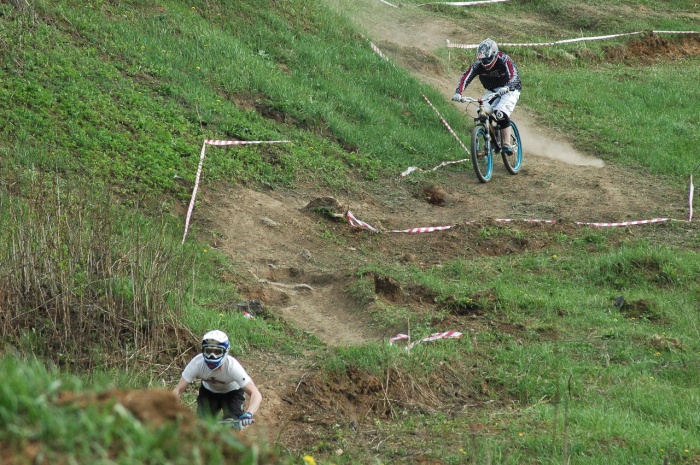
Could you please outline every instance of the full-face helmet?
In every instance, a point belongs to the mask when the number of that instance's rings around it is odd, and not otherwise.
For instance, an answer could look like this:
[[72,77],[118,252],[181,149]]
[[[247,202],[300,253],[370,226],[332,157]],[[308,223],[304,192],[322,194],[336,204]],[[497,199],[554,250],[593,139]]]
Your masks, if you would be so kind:
[[219,330],[214,330],[205,334],[202,341],[202,353],[204,357],[204,360],[209,369],[214,370],[220,366],[228,353],[230,345],[228,337],[225,333]]
[[497,44],[491,38],[487,38],[478,45],[477,52],[477,58],[486,69],[489,70],[493,67],[496,61],[498,50]]

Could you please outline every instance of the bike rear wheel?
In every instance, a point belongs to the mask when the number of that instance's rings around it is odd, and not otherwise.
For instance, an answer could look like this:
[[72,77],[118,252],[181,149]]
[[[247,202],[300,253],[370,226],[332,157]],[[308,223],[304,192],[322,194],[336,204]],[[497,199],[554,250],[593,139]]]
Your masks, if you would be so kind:
[[517,175],[522,165],[522,147],[520,135],[516,124],[512,120],[510,121],[511,131],[510,141],[507,141],[512,148],[513,152],[510,156],[502,152],[502,158],[508,172],[513,175]]
[[492,151],[486,139],[487,135],[486,129],[483,125],[478,125],[473,128],[471,146],[472,152],[471,156],[472,162],[476,175],[480,182],[485,183],[489,182],[493,171],[493,164]]

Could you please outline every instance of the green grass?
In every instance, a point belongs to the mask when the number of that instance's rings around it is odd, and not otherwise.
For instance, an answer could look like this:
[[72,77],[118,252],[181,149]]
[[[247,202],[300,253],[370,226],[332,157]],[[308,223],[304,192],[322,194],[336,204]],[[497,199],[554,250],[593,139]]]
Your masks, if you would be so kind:
[[[458,308],[479,309],[483,314],[478,321],[493,322],[466,336],[470,341],[425,343],[408,354],[387,352],[383,359],[374,348],[359,349],[359,353],[340,353],[329,367],[356,366],[370,371],[389,384],[388,367],[394,367],[404,377],[435,376],[450,383],[444,363],[464,371],[462,360],[470,360],[478,369],[467,369],[461,375],[470,380],[467,386],[453,386],[459,392],[458,399],[444,398],[448,411],[459,411],[463,395],[475,399],[507,403],[505,411],[490,408],[491,418],[477,421],[469,411],[438,421],[431,417],[421,418],[419,426],[392,422],[383,432],[404,439],[414,437],[417,428],[430,438],[442,437],[444,429],[459,431],[465,442],[445,441],[450,463],[463,463],[467,455],[478,464],[488,455],[494,463],[529,463],[546,458],[560,464],[565,440],[568,455],[580,463],[603,464],[612,459],[653,464],[667,456],[691,462],[700,449],[697,439],[697,411],[676,407],[699,397],[697,382],[700,324],[696,278],[700,273],[697,252],[649,244],[645,239],[616,245],[620,233],[608,232],[596,240],[603,250],[591,256],[587,241],[577,241],[525,257],[485,258],[447,262],[423,270],[399,266],[371,267],[364,271],[393,277],[406,288],[416,284],[428,287],[445,306],[445,313],[429,315],[430,326],[421,323],[421,315],[401,312],[396,316],[411,322],[414,341],[437,330],[470,328],[469,318],[456,327],[453,317],[448,325],[440,322]],[[470,423],[486,423],[488,432],[468,433]],[[402,454],[398,444],[386,444],[386,454]],[[612,301],[623,294],[627,305],[619,310]],[[428,446],[417,438],[409,451]],[[566,432],[563,427],[565,402],[568,413]],[[411,408],[396,400],[395,408]],[[488,384],[496,391],[482,390]]]
[[[37,1],[34,16],[4,7],[11,55],[3,55],[5,66],[18,76],[29,75],[32,79],[10,79],[0,90],[0,104],[16,108],[2,129],[4,157],[17,163],[64,170],[87,169],[95,176],[106,177],[130,193],[151,189],[185,195],[176,178],[192,179],[202,139],[293,140],[295,146],[270,149],[278,155],[269,158],[262,148],[244,148],[208,159],[207,173],[215,179],[234,178],[272,183],[289,183],[296,175],[315,170],[327,184],[336,184],[352,167],[371,179],[379,170],[403,168],[414,156],[437,160],[436,153],[456,152],[449,134],[445,134],[420,95],[426,92],[439,101],[438,93],[407,77],[407,73],[379,58],[342,17],[335,16],[321,6],[308,4],[288,16],[264,18],[237,12],[230,21],[222,21],[207,4],[166,2],[155,8],[145,8],[139,18],[132,17],[134,5],[101,3],[79,8]],[[304,31],[305,23],[321,24],[321,16],[329,25]],[[432,120],[427,129],[422,122]]]
[[[197,335],[175,347],[97,338],[89,331],[74,340],[58,338],[71,328],[50,312],[89,327],[96,307],[135,335],[156,321],[195,335],[216,326],[230,333],[236,353],[269,352],[315,358],[324,375],[339,377],[348,372],[377,378],[392,406],[391,416],[370,415],[359,430],[344,422],[315,428],[317,446],[290,451],[295,457],[308,452],[323,463],[401,463],[419,456],[448,463],[580,463],[697,463],[700,458],[698,399],[700,237],[691,225],[653,225],[637,236],[620,231],[581,230],[577,235],[546,233],[551,245],[543,251],[500,257],[458,257],[431,267],[404,266],[376,256],[355,272],[359,279],[350,292],[387,328],[411,324],[413,341],[438,330],[466,328],[464,339],[420,344],[410,351],[379,344],[328,350],[273,317],[248,320],[229,310],[241,297],[234,283],[245,283],[245,272],[202,242],[197,228],[181,248],[181,219],[170,212],[188,201],[203,139],[292,140],[293,144],[209,149],[205,182],[293,187],[312,180],[334,192],[359,191],[363,182],[392,176],[419,160],[428,167],[463,154],[421,95],[426,94],[450,123],[464,117],[435,90],[375,54],[336,2],[296,1],[90,2],[36,0],[0,4],[0,105],[6,110],[0,132],[0,303],[15,313],[2,322],[3,351],[0,442],[15,451],[40,442],[55,463],[197,463],[196,449],[216,463],[232,449],[242,456],[240,463],[256,463],[249,446],[204,436],[176,443],[174,426],[149,431],[120,409],[64,409],[54,403],[58,391],[172,385],[179,373],[171,356],[197,344]],[[581,150],[612,162],[643,168],[685,189],[688,175],[697,172],[699,65],[697,56],[649,64],[605,58],[629,39],[541,49],[506,49],[518,62],[526,86],[520,104],[534,110],[543,124],[566,131]],[[684,1],[575,2],[568,0],[540,0],[474,8],[430,7],[426,13],[455,20],[497,40],[533,42],[652,29],[699,30],[693,3]],[[374,272],[432,292],[438,305],[433,313],[378,302],[370,277]],[[479,240],[528,235],[514,227],[483,227]],[[468,65],[474,52],[453,52],[451,67]],[[157,346],[166,359],[149,359],[154,368],[140,357]],[[346,5],[348,14],[371,4],[367,1]],[[100,368],[94,375],[80,374],[81,365]],[[612,302],[623,295],[628,305],[618,310]],[[406,0],[401,7],[414,9],[419,0]]]
[[692,84],[700,79],[700,62],[695,58],[640,67],[621,66],[613,64],[594,65],[596,72],[580,72],[580,66],[573,69],[555,66],[556,83],[550,79],[552,68],[526,59],[523,60],[524,78],[531,82],[523,98],[523,103],[536,109],[548,119],[559,122],[566,131],[574,135],[574,140],[583,150],[608,160],[617,160],[626,164],[642,166],[656,173],[687,177],[697,171],[696,148],[700,142],[697,131],[692,130],[700,123],[692,102],[700,98],[699,90]]
[[55,463],[136,463],[153,464],[230,463],[250,464],[261,463],[290,463],[264,446],[251,448],[239,438],[215,425],[188,425],[192,428],[187,434],[181,429],[178,421],[161,425],[145,425],[126,407],[113,401],[105,403],[91,402],[86,406],[76,402],[64,401],[59,393],[72,392],[79,396],[107,390],[111,383],[86,385],[82,379],[51,369],[31,358],[27,359],[16,356],[5,356],[0,359],[0,370],[3,374],[2,395],[0,399],[0,442],[6,459],[16,463],[35,463],[40,460]]

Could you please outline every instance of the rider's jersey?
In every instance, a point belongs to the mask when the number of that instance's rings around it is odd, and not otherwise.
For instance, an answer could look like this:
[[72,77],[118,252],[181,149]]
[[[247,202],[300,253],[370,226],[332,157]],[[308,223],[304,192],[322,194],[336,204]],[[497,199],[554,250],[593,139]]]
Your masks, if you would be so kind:
[[488,71],[478,60],[474,62],[468,70],[464,72],[457,85],[456,92],[462,94],[464,90],[476,76],[478,76],[484,88],[490,90],[500,87],[508,87],[511,91],[515,90],[522,91],[522,86],[519,73],[515,64],[509,56],[504,53],[499,51],[497,57],[496,62],[492,68]]
[[208,368],[201,353],[191,360],[182,373],[182,378],[190,384],[197,378],[201,379],[205,388],[212,392],[219,393],[225,393],[242,388],[250,382],[250,378],[242,366],[234,357],[227,355],[221,365],[214,370]]

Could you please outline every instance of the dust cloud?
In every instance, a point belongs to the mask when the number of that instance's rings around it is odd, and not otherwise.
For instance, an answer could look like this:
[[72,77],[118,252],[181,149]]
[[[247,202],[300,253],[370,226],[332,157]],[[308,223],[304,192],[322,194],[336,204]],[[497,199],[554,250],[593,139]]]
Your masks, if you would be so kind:
[[528,154],[547,158],[578,166],[587,166],[601,168],[605,166],[604,162],[597,158],[579,153],[567,143],[556,140],[549,136],[539,133],[528,124],[526,120],[518,118],[517,122],[521,137],[524,151]]

